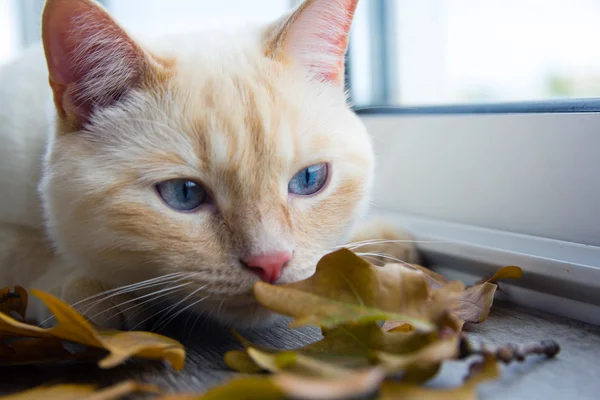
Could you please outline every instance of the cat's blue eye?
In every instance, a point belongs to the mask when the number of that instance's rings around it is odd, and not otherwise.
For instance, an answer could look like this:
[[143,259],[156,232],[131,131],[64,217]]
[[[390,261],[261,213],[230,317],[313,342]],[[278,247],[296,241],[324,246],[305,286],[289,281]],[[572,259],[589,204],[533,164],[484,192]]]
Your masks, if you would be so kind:
[[207,202],[208,198],[207,192],[203,188],[201,185],[193,181],[184,179],[172,179],[160,183],[156,185],[156,189],[159,195],[168,206],[178,211],[186,212],[195,210]]
[[315,193],[322,189],[327,181],[328,173],[328,165],[325,163],[320,163],[305,168],[298,172],[289,182],[288,187],[289,192],[298,195],[310,195]]

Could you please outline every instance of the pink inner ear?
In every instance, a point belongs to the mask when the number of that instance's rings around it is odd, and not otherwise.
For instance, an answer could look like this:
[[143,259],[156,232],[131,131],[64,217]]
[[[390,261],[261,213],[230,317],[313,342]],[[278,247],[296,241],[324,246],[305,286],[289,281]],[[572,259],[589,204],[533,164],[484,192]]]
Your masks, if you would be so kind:
[[304,8],[299,9],[299,13],[289,29],[286,41],[286,51],[296,62],[308,68],[316,79],[335,82],[339,84],[343,82],[344,56],[347,49],[348,37],[358,0],[311,0]]
[[55,99],[66,108],[71,108],[80,118],[87,119],[91,111],[96,107],[105,107],[115,102],[139,77],[145,64],[145,55],[124,31],[105,11],[92,1],[86,0],[49,0],[44,11],[42,30],[43,41],[49,69],[50,80],[55,91]]

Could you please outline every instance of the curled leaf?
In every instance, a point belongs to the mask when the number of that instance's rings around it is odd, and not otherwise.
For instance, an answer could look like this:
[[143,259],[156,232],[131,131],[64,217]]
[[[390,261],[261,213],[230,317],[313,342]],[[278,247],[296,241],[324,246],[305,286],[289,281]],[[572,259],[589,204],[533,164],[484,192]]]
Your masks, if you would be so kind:
[[262,282],[257,282],[254,287],[254,293],[258,302],[270,310],[297,318],[291,326],[297,326],[311,324],[330,329],[346,323],[358,323],[389,320],[403,321],[422,331],[432,331],[436,327],[432,321],[434,317],[428,314],[430,308],[424,306],[429,297],[428,287],[422,273],[396,264],[390,264],[383,267],[374,267],[347,249],[341,249],[322,258],[318,264],[315,274],[306,280],[288,284],[275,286]]
[[[30,292],[42,300],[53,314],[57,322],[55,326],[47,329],[21,322],[5,314],[0,313],[0,337],[38,338],[43,340],[37,342],[38,348],[43,346],[44,341],[53,344],[56,340],[67,341],[106,350],[110,353],[98,363],[103,368],[111,368],[134,356],[152,359],[162,359],[168,361],[174,368],[179,370],[183,368],[185,356],[185,350],[179,342],[163,336],[147,332],[128,332],[96,330],[86,319],[67,304],[50,294],[35,289]],[[14,359],[18,362],[20,353],[17,348],[12,347]],[[41,359],[45,357],[42,351],[40,355]]]
[[523,273],[522,269],[517,266],[507,266],[502,268],[498,271],[491,277],[478,283],[488,282],[489,283],[497,283],[498,280],[503,279],[519,279],[522,277]]
[[383,352],[377,352],[376,356],[384,368],[389,373],[403,372],[404,381],[419,382],[425,381],[432,377],[438,370],[443,361],[455,359],[459,357],[459,338],[457,333],[451,336],[434,341],[418,350],[410,353],[400,355]]
[[275,375],[272,379],[275,385],[281,389],[288,397],[316,400],[325,400],[344,399],[350,397],[354,398],[371,394],[375,392],[379,387],[385,376],[383,371],[378,368],[373,368],[362,371],[354,372],[339,377],[326,379],[314,378],[284,373]]
[[492,306],[497,285],[487,282],[467,288],[461,295],[458,306],[453,311],[462,321],[477,323],[483,322],[488,316]]

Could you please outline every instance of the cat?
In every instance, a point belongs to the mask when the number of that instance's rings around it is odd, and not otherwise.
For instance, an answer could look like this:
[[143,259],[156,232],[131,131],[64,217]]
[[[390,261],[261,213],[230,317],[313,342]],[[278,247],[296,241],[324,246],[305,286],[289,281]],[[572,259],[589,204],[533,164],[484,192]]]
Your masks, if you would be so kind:
[[[96,324],[107,328],[144,329],[157,310],[170,317],[188,311],[234,326],[267,326],[274,316],[256,304],[250,291],[257,280],[284,285],[311,276],[320,257],[346,243],[369,204],[375,166],[373,146],[364,125],[350,108],[344,88],[344,61],[350,28],[358,0],[307,0],[274,22],[227,32],[204,32],[147,40],[133,38],[94,0],[47,0],[42,17],[42,43],[0,70],[0,285],[45,289],[74,306]],[[42,324],[51,315],[39,302],[29,308],[28,319]],[[415,254],[410,243],[402,245],[402,253]]]

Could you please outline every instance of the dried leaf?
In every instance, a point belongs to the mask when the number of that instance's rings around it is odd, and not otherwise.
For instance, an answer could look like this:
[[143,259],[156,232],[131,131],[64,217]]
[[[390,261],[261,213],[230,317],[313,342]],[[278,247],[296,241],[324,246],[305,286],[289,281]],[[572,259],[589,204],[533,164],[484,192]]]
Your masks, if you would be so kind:
[[426,276],[427,283],[433,288],[438,288],[443,286],[448,282],[442,275],[431,270],[427,268],[417,264],[409,264],[414,268],[419,270],[423,272]]
[[[383,361],[379,354],[396,355],[407,355],[416,354],[438,340],[439,336],[437,332],[425,333],[416,331],[408,332],[384,332],[375,322],[361,325],[346,325],[330,330],[323,330],[324,339],[297,349],[280,351],[273,349],[262,348],[258,350],[246,341],[247,349],[228,352],[226,358],[228,366],[237,371],[247,373],[265,370],[273,372],[279,372],[283,371],[314,376],[341,376],[350,369],[364,369]],[[434,362],[425,362],[419,364],[418,359],[405,370],[410,379],[422,380],[425,375],[430,376],[436,372],[438,368],[427,368]],[[446,358],[454,358],[458,351],[458,345],[455,345],[454,353]],[[424,352],[423,357],[433,358],[428,352]],[[395,372],[400,368],[386,370]]]
[[[57,322],[55,326],[46,329],[20,322],[5,314],[0,313],[0,337],[12,336],[54,340],[59,339],[107,350],[109,354],[98,363],[103,368],[111,368],[134,356],[152,359],[163,359],[170,363],[175,369],[179,370],[183,368],[185,357],[185,350],[179,342],[163,336],[147,332],[137,332],[103,331],[97,330],[82,316],[66,303],[47,293],[37,290],[31,290],[31,294],[41,299],[55,316]],[[15,357],[18,362],[18,352],[13,347]],[[44,354],[39,355],[43,358]]]
[[492,306],[497,285],[491,283],[486,282],[467,288],[462,294],[458,305],[453,311],[462,321],[477,323],[483,322],[488,316]]
[[433,331],[436,325],[431,321],[437,316],[430,315],[431,307],[424,307],[429,297],[429,290],[422,273],[396,264],[389,264],[384,267],[374,267],[347,249],[341,249],[322,258],[318,264],[316,272],[312,277],[298,282],[276,286],[261,282],[256,283],[254,289],[255,296],[259,303],[272,311],[297,318],[291,326],[297,326],[311,324],[330,329],[345,323],[358,323],[389,320],[403,321],[422,331]]
[[95,385],[86,385],[64,384],[49,386],[44,386],[28,390],[15,394],[0,397],[0,400],[37,400],[41,398],[45,400],[106,400],[119,399],[126,395],[138,392],[145,392],[160,393],[160,389],[156,386],[137,383],[133,381],[125,381],[98,391]]
[[457,333],[452,336],[436,340],[416,351],[403,355],[399,355],[382,352],[377,352],[376,356],[384,368],[388,373],[397,372],[403,372],[403,381],[422,382],[427,380],[437,373],[442,362],[446,360],[456,359],[459,355],[459,338]]
[[283,400],[285,397],[284,393],[269,377],[259,376],[253,376],[251,377],[242,377],[233,379],[202,394],[187,393],[167,395],[154,400],[216,400],[233,399],[256,400]]
[[486,280],[483,280],[477,283],[489,282],[487,283],[497,283],[498,280],[503,279],[519,279],[522,277],[523,273],[522,269],[517,266],[507,266],[502,268],[498,271],[491,277]]
[[384,378],[384,372],[380,369],[374,368],[358,372],[353,372],[349,374],[335,378],[325,379],[314,378],[285,373],[281,373],[274,376],[272,380],[288,397],[305,399],[324,400],[344,399],[350,397],[354,398],[368,395],[376,391],[381,384]]
[[413,326],[407,323],[401,322],[390,321],[386,321],[382,327],[383,331],[394,332],[411,332],[415,330]]
[[25,319],[25,314],[27,307],[28,302],[28,298],[26,290],[19,286],[15,286],[14,292],[10,292],[10,289],[7,287],[0,289],[0,313],[3,313],[7,315],[12,315],[13,311],[17,314],[23,319]]
[[400,382],[385,381],[381,386],[380,400],[390,400],[394,399],[413,400],[475,400],[477,385],[489,380],[492,380],[498,377],[499,371],[496,359],[492,357],[487,357],[481,365],[476,365],[464,384],[458,388],[440,389],[430,389]]

